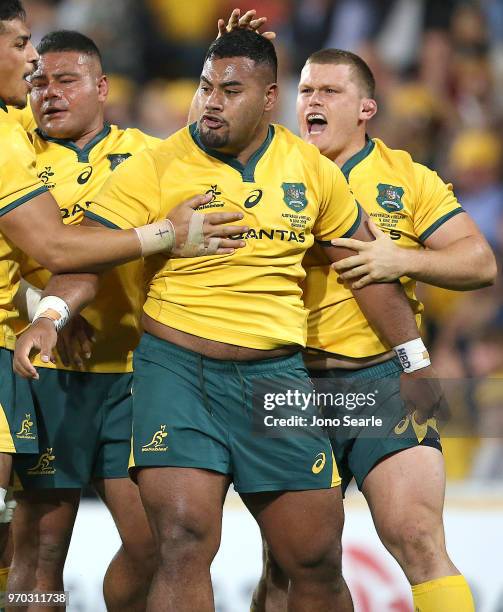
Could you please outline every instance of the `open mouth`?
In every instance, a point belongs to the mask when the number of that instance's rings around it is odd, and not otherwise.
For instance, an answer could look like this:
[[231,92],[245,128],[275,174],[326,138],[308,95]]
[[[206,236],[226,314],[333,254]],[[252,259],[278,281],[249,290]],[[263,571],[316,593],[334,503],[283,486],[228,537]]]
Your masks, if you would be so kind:
[[202,124],[211,129],[218,129],[223,126],[225,122],[220,118],[218,116],[208,115],[203,115],[201,119]]
[[309,134],[319,134],[325,131],[326,127],[328,123],[326,118],[324,114],[320,113],[310,113],[306,116],[306,120]]
[[31,82],[31,72],[30,72],[23,75],[23,79],[28,89],[30,92],[33,86]]

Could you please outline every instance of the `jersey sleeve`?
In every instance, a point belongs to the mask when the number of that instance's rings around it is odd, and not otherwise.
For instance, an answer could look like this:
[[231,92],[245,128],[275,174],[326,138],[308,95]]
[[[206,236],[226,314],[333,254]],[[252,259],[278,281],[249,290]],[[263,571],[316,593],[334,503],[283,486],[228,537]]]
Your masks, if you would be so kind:
[[414,227],[415,232],[420,242],[424,242],[432,234],[445,222],[454,216],[464,211],[453,192],[452,184],[448,184],[444,183],[437,173],[419,164],[415,164],[415,168],[418,182],[418,198],[415,204],[413,219]]
[[349,237],[353,235],[360,225],[362,213],[361,209],[354,197],[344,176],[335,163],[320,155],[320,168],[319,172],[320,188],[320,204],[319,213],[313,228],[313,233],[317,242],[325,246],[330,246],[330,240],[341,237]]
[[158,220],[161,202],[160,185],[155,162],[149,151],[145,150],[131,157],[124,162],[112,173],[86,211],[85,216],[108,227],[116,229],[128,229],[141,226]]
[[24,130],[18,125],[0,125],[0,140],[1,144],[0,151],[0,217],[44,192],[48,189],[37,176],[35,152]]

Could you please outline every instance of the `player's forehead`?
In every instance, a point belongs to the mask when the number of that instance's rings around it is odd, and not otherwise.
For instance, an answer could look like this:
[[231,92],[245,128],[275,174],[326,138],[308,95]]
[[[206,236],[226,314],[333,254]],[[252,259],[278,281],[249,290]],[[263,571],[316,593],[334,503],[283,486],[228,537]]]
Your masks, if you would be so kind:
[[49,51],[40,56],[36,71],[34,73],[32,78],[48,77],[71,73],[71,74],[84,75],[94,72],[98,69],[98,62],[93,56],[79,51]]
[[210,82],[213,86],[229,83],[245,83],[256,78],[257,74],[257,66],[254,60],[246,57],[240,57],[222,58],[210,57],[205,61],[201,75],[201,79]]
[[16,19],[0,21],[0,38],[9,39],[14,39],[18,37],[23,38],[30,38],[31,34],[30,30],[25,21],[17,17]]
[[309,85],[318,87],[331,86],[347,86],[355,81],[354,72],[352,66],[345,64],[334,64],[336,63],[325,64],[308,62],[303,68],[301,73],[299,86],[304,86]]

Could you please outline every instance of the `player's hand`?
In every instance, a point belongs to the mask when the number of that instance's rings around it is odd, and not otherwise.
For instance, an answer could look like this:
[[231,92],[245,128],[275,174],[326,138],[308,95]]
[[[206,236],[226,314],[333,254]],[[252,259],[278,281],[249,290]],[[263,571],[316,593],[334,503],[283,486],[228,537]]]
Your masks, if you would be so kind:
[[[224,19],[218,19],[218,34],[217,38],[227,33],[237,29],[246,29],[254,31],[260,34],[258,30],[267,22],[267,18],[265,17],[256,18],[256,10],[248,10],[242,17],[240,9],[236,8],[232,12],[227,24],[226,26]],[[261,34],[265,38],[273,41],[276,37],[275,32],[268,31]]]
[[400,391],[402,400],[405,403],[408,414],[413,415],[418,424],[425,424],[429,418],[435,418],[441,422],[446,422],[450,414],[446,398],[437,375],[433,367],[429,366],[410,373],[402,373],[400,380]]
[[83,316],[77,315],[71,319],[58,335],[57,346],[57,351],[63,363],[67,367],[71,365],[75,366],[81,370],[84,370],[84,360],[90,359],[92,352],[92,346],[95,341],[94,329]]
[[376,240],[368,242],[347,238],[339,238],[331,241],[333,246],[346,248],[357,251],[357,255],[348,257],[332,264],[332,268],[338,273],[341,281],[350,282],[352,289],[360,289],[372,283],[383,282],[392,282],[406,275],[406,263],[408,254],[407,250],[394,244],[389,235],[377,227],[370,219],[367,225]]
[[224,212],[202,213],[197,212],[198,207],[211,201],[211,195],[207,194],[193,197],[174,208],[168,217],[175,229],[175,244],[171,252],[171,257],[187,257],[204,256],[214,254],[232,254],[236,249],[246,247],[246,243],[243,239],[230,238],[247,232],[249,228],[245,226],[233,225],[233,222],[240,221],[244,215],[238,212]]
[[57,342],[57,333],[53,321],[46,318],[39,318],[17,339],[13,362],[13,369],[19,375],[25,378],[30,378],[37,381],[39,377],[35,368],[30,361],[30,355],[35,355],[39,353],[42,361],[47,363],[51,362],[55,363],[53,352]]

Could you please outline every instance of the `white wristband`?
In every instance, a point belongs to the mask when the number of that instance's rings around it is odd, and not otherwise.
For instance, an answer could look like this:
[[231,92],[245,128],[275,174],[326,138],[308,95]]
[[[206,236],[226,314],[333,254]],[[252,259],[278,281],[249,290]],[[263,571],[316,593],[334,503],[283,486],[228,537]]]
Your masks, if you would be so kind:
[[408,373],[427,367],[432,364],[431,363],[428,352],[421,338],[416,338],[416,339],[406,342],[393,348],[401,364],[404,371]]
[[47,296],[42,299],[39,304],[34,316],[33,321],[34,322],[39,318],[47,318],[53,321],[57,332],[59,332],[66,324],[70,318],[70,311],[65,301],[56,296]]
[[164,220],[154,223],[136,228],[135,229],[141,245],[141,253],[143,257],[162,252],[171,252],[175,243],[175,229],[172,223],[168,218]]

